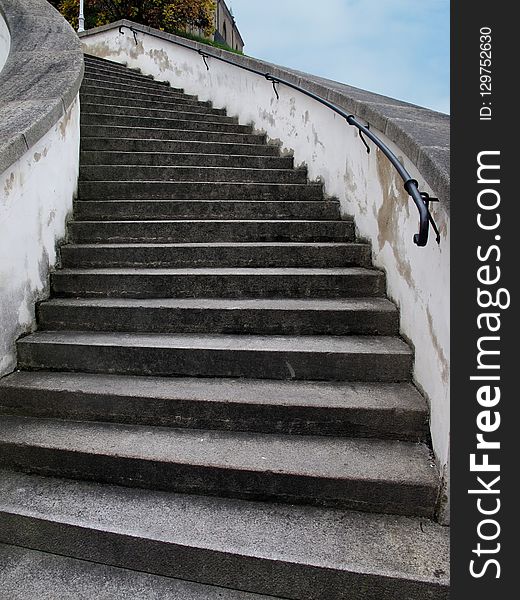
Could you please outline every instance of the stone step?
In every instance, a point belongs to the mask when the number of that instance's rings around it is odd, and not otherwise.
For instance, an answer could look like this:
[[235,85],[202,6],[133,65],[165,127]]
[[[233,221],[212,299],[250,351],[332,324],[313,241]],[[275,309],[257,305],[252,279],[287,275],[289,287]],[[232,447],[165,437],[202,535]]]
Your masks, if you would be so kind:
[[28,549],[17,546],[0,544],[0,587],[5,598],[11,600],[77,600],[81,599],[112,600],[174,600],[278,600],[272,596],[259,595],[154,575],[129,569],[125,569]]
[[[207,129],[203,130],[197,130],[193,128],[191,122],[187,122],[187,129],[173,128],[175,129],[168,129],[141,127],[134,127],[110,125],[81,125],[81,136],[86,137],[131,138],[145,140],[153,140],[211,142],[237,144],[264,144],[266,140],[265,135],[260,134],[231,132],[222,130],[217,130],[216,126],[211,130]],[[211,125],[205,124],[206,128]]]
[[172,428],[4,416],[0,423],[0,466],[25,472],[165,491],[319,506],[324,506],[432,518],[438,494],[438,476],[427,446],[403,441],[319,436],[305,436]]
[[353,221],[302,221],[292,220],[237,221],[239,220],[221,221],[215,220],[127,221],[74,221],[69,223],[68,230],[71,240],[78,243],[158,243],[174,243],[255,242],[343,242],[352,241],[355,236]]
[[120,220],[200,219],[235,220],[250,219],[295,219],[334,220],[340,218],[339,203],[330,201],[257,201],[253,200],[231,201],[204,201],[130,200],[83,200],[74,202],[74,215],[77,220]]
[[132,165],[143,167],[149,166],[158,167],[166,167],[175,166],[194,167],[203,166],[207,168],[222,167],[229,168],[293,170],[294,162],[292,157],[219,154],[206,154],[202,157],[199,153],[132,152],[82,151],[80,157],[82,169],[95,165],[121,165],[125,166]]
[[253,130],[251,126],[247,125],[240,125],[232,120],[223,122],[221,117],[217,117],[213,120],[180,119],[160,118],[111,114],[91,113],[82,114],[81,119],[82,126],[94,125],[98,127],[100,126],[137,127],[147,129],[157,129],[160,131],[167,130],[169,131],[178,129],[183,130],[245,134],[252,134]]
[[152,78],[148,78],[138,75],[137,78],[131,75],[123,74],[119,74],[111,72],[100,72],[98,71],[93,73],[86,69],[83,81],[86,86],[106,85],[113,86],[119,89],[134,89],[140,91],[145,91],[150,90],[157,94],[161,94],[165,91],[171,91],[180,95],[184,94],[184,89],[171,87],[168,82],[161,81],[157,81]]
[[129,72],[142,73],[140,68],[133,67],[129,67],[126,61],[122,62],[118,62],[106,59],[93,55],[86,53],[84,56],[85,66],[95,66],[102,69],[107,70],[116,70],[124,72]]
[[39,329],[47,330],[61,330],[121,332],[252,334],[261,335],[398,335],[398,313],[395,305],[383,298],[326,300],[264,299],[234,300],[224,299],[54,299],[41,303],[38,308]]
[[108,138],[91,136],[81,139],[81,150],[99,152],[108,151],[121,153],[126,152],[147,152],[201,154],[246,155],[279,157],[279,149],[275,146],[262,143],[257,135],[254,139],[255,143],[214,142],[182,140],[166,140],[138,138]]
[[[157,86],[155,85],[170,87],[170,84],[164,81],[158,80],[151,76],[129,70],[122,71],[111,69],[98,68],[97,66],[86,65],[85,70],[85,78],[101,79],[108,81],[127,83],[134,83],[138,85],[151,86]],[[181,93],[184,93],[184,89],[180,88],[170,88]]]
[[152,75],[144,74],[140,68],[135,68],[126,66],[119,64],[102,64],[85,60],[85,73],[90,73],[111,74],[115,76],[125,76],[133,78],[139,78],[144,81],[155,80]]
[[410,380],[413,356],[410,347],[397,337],[375,336],[306,336],[304,345],[300,336],[264,336],[221,334],[167,334],[40,331],[18,340],[18,363],[21,369],[79,371],[98,373],[191,377],[244,377],[262,379],[342,381],[367,381],[398,382]]
[[192,110],[184,105],[175,108],[164,108],[156,109],[146,108],[93,103],[88,103],[84,101],[81,105],[82,116],[99,114],[123,117],[129,117],[136,120],[145,118],[164,119],[204,121],[210,121],[224,123],[238,123],[237,118],[227,116],[226,114],[221,114],[208,108],[202,107],[195,107],[199,110]]
[[[134,81],[139,84],[153,84],[172,85],[164,79],[156,78],[152,75],[143,73],[140,68],[131,69],[127,67],[122,68],[102,65],[86,62],[85,63],[85,76],[91,77],[95,78],[99,76],[104,77],[112,77],[112,78],[124,81]],[[180,88],[176,88],[180,91],[185,91]]]
[[210,102],[205,102],[189,99],[191,100],[180,99],[173,102],[172,99],[166,100],[158,98],[155,100],[146,101],[142,99],[134,99],[125,97],[125,95],[109,95],[90,93],[79,92],[82,105],[89,104],[105,107],[113,107],[128,108],[132,110],[143,111],[147,109],[172,111],[184,111],[192,113],[203,113],[221,115],[226,115],[225,109],[219,109],[213,108]]
[[[208,101],[200,101],[196,96],[176,95],[158,95],[151,93],[148,94],[135,92],[131,94],[121,90],[113,89],[101,89],[97,87],[83,85],[80,89],[79,93],[81,102],[99,103],[105,105],[111,104],[145,108],[147,107],[156,108],[188,110],[198,107],[208,110],[212,109],[212,104]],[[224,110],[221,114],[225,114]]]
[[51,274],[52,293],[60,297],[82,297],[179,298],[272,298],[276,297],[301,298],[373,297],[384,295],[385,279],[383,272],[362,268],[336,268],[312,269],[308,268],[242,269],[120,269],[62,269]]
[[428,408],[424,399],[410,383],[381,383],[247,380],[149,377],[41,371],[35,372],[19,371],[0,380],[0,414],[9,415],[158,426],[168,427],[306,435],[362,437],[420,442],[427,439]]
[[323,200],[323,187],[320,183],[295,184],[231,182],[213,182],[179,181],[175,182],[137,181],[79,181],[79,197],[82,201],[100,198],[110,199],[183,200],[238,200],[249,197],[258,200],[291,200],[312,201]]
[[158,100],[165,102],[169,101],[177,103],[184,101],[198,101],[197,96],[179,93],[165,86],[164,90],[160,89],[150,89],[146,87],[137,88],[131,85],[112,84],[107,82],[93,80],[83,81],[80,91],[80,99],[82,94],[93,94],[105,96],[120,96],[136,100],[143,100],[147,101]]
[[186,94],[179,89],[172,88],[167,84],[160,82],[153,81],[138,83],[133,81],[123,82],[115,80],[110,76],[93,76],[86,75],[83,80],[82,87],[87,88],[95,88],[99,90],[117,90],[132,93],[138,92],[143,93],[150,93],[158,96],[177,97],[184,96],[190,98],[195,96]]
[[199,166],[157,166],[135,165],[82,165],[80,169],[80,181],[118,181],[173,182],[177,181],[184,182],[194,181],[199,182],[280,183],[298,183],[305,184],[307,180],[307,169],[279,169],[228,167],[218,167],[206,166],[205,160],[199,159]]
[[370,246],[366,244],[342,243],[311,243],[273,242],[233,243],[158,244],[70,244],[61,247],[61,265],[66,268],[159,267],[168,268],[226,267],[316,267],[370,266]]
[[299,506],[294,506],[175,494],[32,476],[5,471],[0,475],[0,539],[4,542],[33,548],[38,550],[160,575],[282,597],[289,600],[345,600],[347,593],[350,600],[449,600],[449,530],[425,519]]

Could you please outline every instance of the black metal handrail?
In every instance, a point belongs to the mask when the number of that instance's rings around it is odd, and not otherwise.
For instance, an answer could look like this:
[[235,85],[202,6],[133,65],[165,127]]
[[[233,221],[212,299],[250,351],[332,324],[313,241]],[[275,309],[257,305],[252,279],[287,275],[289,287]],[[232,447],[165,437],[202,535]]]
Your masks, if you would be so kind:
[[[213,58],[263,77],[272,83],[275,93],[279,97],[275,84],[281,84],[291,88],[313,99],[327,107],[345,119],[349,125],[356,127],[359,131],[361,136],[365,135],[381,150],[395,168],[402,179],[404,184],[404,188],[416,205],[419,215],[419,231],[413,238],[415,244],[421,247],[427,246],[430,224],[435,231],[437,244],[440,244],[440,234],[429,210],[429,202],[437,200],[434,198],[430,198],[428,194],[420,191],[418,182],[413,178],[390,148],[373,133],[368,126],[360,123],[354,115],[348,113],[341,108],[316,94],[289,81],[247,66],[239,64],[226,58],[189,45],[176,40],[167,40],[179,46],[196,52],[201,55],[208,70],[209,66],[206,59]],[[137,45],[136,33],[141,33],[162,39],[162,37],[149,31],[138,31],[131,26],[121,25],[118,30],[124,36],[123,27],[131,30]]]

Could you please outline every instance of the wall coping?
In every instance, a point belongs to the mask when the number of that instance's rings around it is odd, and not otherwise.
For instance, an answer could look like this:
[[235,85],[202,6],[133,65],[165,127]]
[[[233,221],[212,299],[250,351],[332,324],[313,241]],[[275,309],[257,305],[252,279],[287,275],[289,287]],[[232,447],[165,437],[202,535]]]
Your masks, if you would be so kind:
[[217,48],[209,48],[203,44],[127,20],[121,20],[113,23],[88,30],[79,34],[80,38],[87,37],[122,26],[133,27],[137,32],[150,33],[167,41],[178,41],[191,47],[222,56],[236,64],[268,72],[273,75],[288,80],[322,97],[367,121],[396,144],[415,165],[430,187],[438,196],[444,206],[449,210],[450,194],[450,117],[442,113],[330,80]]
[[0,17],[5,20],[11,36],[11,47],[6,63],[0,73],[0,174],[20,158],[59,121],[76,98],[83,78],[84,63],[80,40],[72,28],[60,14],[45,0],[0,0]]

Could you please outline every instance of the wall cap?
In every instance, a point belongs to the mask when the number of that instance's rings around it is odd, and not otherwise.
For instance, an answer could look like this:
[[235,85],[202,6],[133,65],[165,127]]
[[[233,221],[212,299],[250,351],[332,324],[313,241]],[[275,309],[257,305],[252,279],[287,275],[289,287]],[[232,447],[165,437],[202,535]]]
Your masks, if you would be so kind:
[[80,40],[72,28],[60,14],[45,0],[0,0],[0,16],[6,23],[11,36],[11,48],[6,62],[0,73],[0,175],[20,158],[59,121],[76,98],[83,78],[84,63]]

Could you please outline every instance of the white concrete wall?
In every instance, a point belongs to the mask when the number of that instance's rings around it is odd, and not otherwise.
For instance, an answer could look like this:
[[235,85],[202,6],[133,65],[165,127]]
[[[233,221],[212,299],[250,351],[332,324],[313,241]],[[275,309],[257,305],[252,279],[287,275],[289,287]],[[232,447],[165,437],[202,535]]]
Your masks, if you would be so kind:
[[4,66],[8,56],[11,43],[11,38],[10,33],[4,18],[0,12],[0,72]]
[[[293,152],[297,164],[308,165],[310,180],[322,179],[327,195],[339,197],[343,214],[355,216],[359,235],[372,243],[374,264],[386,272],[389,297],[400,307],[402,335],[415,347],[414,377],[417,385],[424,393],[431,405],[431,431],[435,453],[441,470],[445,474],[449,450],[449,214],[443,205],[433,206],[432,211],[441,231],[442,239],[439,247],[432,238],[427,248],[417,248],[412,239],[418,228],[418,215],[415,207],[404,191],[399,177],[382,153],[374,149],[368,156],[356,130],[328,108],[296,91],[279,86],[280,101],[276,99],[271,84],[262,77],[208,57],[209,72],[198,53],[143,33],[137,33],[138,45],[128,30],[121,36],[116,28],[87,35],[81,39],[87,53],[140,68],[143,72],[212,102],[216,108],[226,108],[230,115],[237,115],[242,124],[253,123],[257,130],[266,132],[270,139],[280,143],[283,152]],[[412,162],[382,133],[374,130],[393,150],[421,185],[421,189],[435,195],[428,187]]]
[[79,165],[79,99],[75,100],[63,117],[29,150],[0,176],[0,376],[12,371],[16,366],[15,341],[21,334],[30,332],[35,326],[35,302],[45,298],[48,293],[48,272],[56,263],[57,255],[56,251],[57,243],[64,238],[67,215],[71,212],[73,198],[76,194]]

